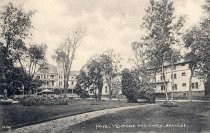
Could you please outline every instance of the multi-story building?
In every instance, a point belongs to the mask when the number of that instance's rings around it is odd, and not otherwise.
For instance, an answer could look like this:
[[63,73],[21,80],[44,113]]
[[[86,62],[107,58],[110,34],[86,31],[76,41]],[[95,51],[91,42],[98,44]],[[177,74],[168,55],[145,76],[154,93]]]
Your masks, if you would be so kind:
[[[165,73],[164,71],[166,82],[167,88],[169,96],[171,95],[172,91],[172,78],[173,76],[174,83],[173,91],[174,97],[188,97],[189,91],[189,83],[191,72],[189,68],[189,63],[187,62],[183,62],[181,63],[176,63],[173,68],[173,70],[170,69],[172,68],[168,65],[165,66]],[[59,64],[58,67],[53,66],[53,65],[48,64],[38,69],[40,70],[36,73],[35,77],[43,81],[43,85],[40,87],[38,91],[40,91],[47,88],[52,90],[58,93],[62,93],[63,91],[64,80],[63,77],[63,70],[62,68]],[[197,74],[197,73],[196,69],[193,74],[191,88],[192,86],[192,95],[195,96],[205,96],[205,87],[204,83],[201,78],[200,80]],[[165,97],[165,90],[166,88],[164,84],[163,78],[161,73],[157,73],[156,76],[156,85],[154,89],[157,97]],[[77,82],[76,81],[76,76],[79,75],[79,71],[71,71],[70,74],[68,83],[69,83],[68,89],[68,93],[73,94],[73,90]],[[120,75],[113,79],[114,83],[112,84],[112,88],[116,88],[113,91],[114,97],[121,96],[122,96],[121,88],[120,84],[121,80],[121,76]],[[104,79],[104,82],[102,90],[102,97],[108,97],[109,95],[109,88],[108,84],[107,84]],[[87,91],[88,91],[90,95],[94,95],[93,94],[90,90],[91,86]],[[86,71],[85,67],[81,70]],[[172,75],[171,71],[173,71],[173,75]]]
[[54,66],[50,64],[46,64],[42,66],[35,75],[35,79],[36,78],[42,81],[43,81],[43,85],[40,87],[38,91],[40,91],[44,89],[48,89],[53,90],[57,88],[58,84],[57,82],[58,78],[57,68]]
[[[191,72],[189,68],[189,63],[187,62],[184,62],[180,63],[176,63],[172,71],[173,71],[173,75],[172,76],[171,68],[169,65],[164,67],[165,69],[165,73],[164,71],[166,82],[167,88],[169,95],[172,93],[172,78],[174,81],[174,88],[173,86],[174,97],[188,97],[189,91],[189,84]],[[195,70],[195,71],[193,74],[191,86],[192,90],[192,96],[204,96],[205,94],[205,88],[204,83],[201,78],[200,80],[197,74],[198,71]],[[156,76],[156,85],[154,89],[158,97],[160,96],[160,97],[165,95],[165,90],[166,88],[164,84],[163,77],[161,73],[158,73]]]
[[[40,68],[36,74],[35,77],[36,78],[42,81],[43,81],[43,85],[41,87],[40,86],[38,91],[40,91],[44,89],[48,89],[52,90],[57,93],[63,93],[63,87],[64,83],[63,74],[63,70],[61,68],[63,67],[55,67],[54,65],[48,64],[43,65],[45,66],[40,67]],[[79,71],[71,71],[70,74],[68,83],[69,83],[68,89],[68,93],[73,93],[73,90],[76,84],[76,77],[79,73]]]

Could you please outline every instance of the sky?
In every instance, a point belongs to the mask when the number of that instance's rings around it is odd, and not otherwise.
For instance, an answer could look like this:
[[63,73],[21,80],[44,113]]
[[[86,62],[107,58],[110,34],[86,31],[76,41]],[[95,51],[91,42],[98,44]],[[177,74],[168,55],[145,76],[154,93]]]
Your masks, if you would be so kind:
[[[20,5],[27,10],[31,10],[36,11],[32,19],[34,29],[32,29],[32,35],[29,41],[36,43],[43,43],[47,44],[48,48],[47,55],[47,60],[52,64],[56,64],[51,57],[54,53],[55,49],[59,46],[70,33],[74,27],[79,25],[87,28],[85,36],[82,41],[80,46],[77,51],[75,59],[73,63],[72,70],[80,70],[90,57],[96,54],[99,54],[108,49],[112,49],[123,57],[122,63],[124,67],[129,67],[133,65],[127,61],[133,56],[132,51],[130,46],[132,42],[139,41],[140,37],[144,34],[140,27],[145,10],[148,6],[149,0],[0,0],[0,9],[4,5],[10,1],[16,5]],[[204,4],[204,0],[174,0],[175,10],[175,16],[183,15],[187,15],[187,20],[185,26],[187,28],[197,24],[200,20],[203,14],[201,6]]]

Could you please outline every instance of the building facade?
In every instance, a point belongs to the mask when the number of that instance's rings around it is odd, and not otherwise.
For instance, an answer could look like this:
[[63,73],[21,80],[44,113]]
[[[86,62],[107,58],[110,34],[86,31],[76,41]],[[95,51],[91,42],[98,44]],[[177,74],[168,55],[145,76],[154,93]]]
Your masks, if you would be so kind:
[[[61,68],[63,67],[55,67],[54,65],[48,64],[43,65],[45,66],[40,67],[40,68],[36,74],[35,73],[35,78],[36,78],[42,81],[43,83],[43,85],[42,86],[38,88],[38,92],[43,91],[41,90],[47,89],[52,90],[58,94],[60,94],[64,92],[63,88],[64,84],[63,72]],[[68,89],[68,93],[73,94],[73,90],[76,84],[76,77],[79,73],[79,71],[71,71],[70,74],[68,83],[69,83]]]
[[[189,84],[191,73],[190,69],[189,68],[189,63],[185,62],[181,63],[179,63],[175,64],[173,69],[172,71],[170,66],[165,66],[165,73],[164,71],[165,76],[168,93],[171,94],[172,92],[172,80],[174,81],[174,85],[173,90],[174,97],[188,97],[189,93]],[[200,80],[198,76],[198,71],[194,70],[196,71],[193,73],[191,86],[192,90],[192,96],[196,97],[197,96],[205,96],[205,88],[204,83],[201,78]],[[154,89],[157,96],[165,96],[165,90],[166,88],[164,84],[163,78],[161,73],[158,73],[156,76],[156,85]],[[172,72],[173,70],[173,74],[172,76]]]
[[[61,94],[65,91],[63,90],[64,84],[64,79],[63,74],[64,76],[63,68],[61,64],[57,64],[57,67],[56,67],[53,65],[49,64],[45,64],[45,65],[41,67],[35,75],[35,77],[43,82],[43,84],[42,86],[38,88],[38,92],[39,92],[45,89],[48,89],[53,91],[57,93],[55,94]],[[71,71],[69,76],[68,87],[68,94],[75,95],[74,93],[74,89],[77,83],[76,77],[79,75],[80,71]],[[102,97],[108,97],[109,95],[109,90],[108,85],[104,80],[102,91]],[[90,88],[87,88],[87,90],[90,96],[95,97],[92,95],[94,95],[92,91],[89,90],[91,90],[91,86]],[[116,93],[117,92],[114,92],[114,96]]]
[[46,64],[42,66],[41,66],[38,71],[35,75],[35,78],[41,80],[43,84],[40,88],[39,86],[38,92],[44,89],[48,89],[53,90],[57,88],[58,86],[58,82],[57,84],[58,78],[57,68],[54,66],[50,64]]

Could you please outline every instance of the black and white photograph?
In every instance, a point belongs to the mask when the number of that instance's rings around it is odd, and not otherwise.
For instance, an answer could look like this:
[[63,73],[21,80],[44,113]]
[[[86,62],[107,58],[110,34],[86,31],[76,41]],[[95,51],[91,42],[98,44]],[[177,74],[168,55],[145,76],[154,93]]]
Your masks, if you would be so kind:
[[0,132],[5,133],[136,133],[210,133],[210,0],[0,0]]

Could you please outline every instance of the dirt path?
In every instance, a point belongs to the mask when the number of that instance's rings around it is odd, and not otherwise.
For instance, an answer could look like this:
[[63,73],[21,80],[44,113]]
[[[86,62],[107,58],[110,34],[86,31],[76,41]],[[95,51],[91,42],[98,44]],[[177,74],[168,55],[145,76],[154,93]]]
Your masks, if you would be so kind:
[[14,130],[13,132],[18,133],[49,133],[54,132],[52,133],[58,132],[62,129],[65,129],[69,127],[79,123],[90,119],[96,117],[101,116],[107,114],[114,113],[118,111],[121,111],[127,109],[133,109],[148,106],[153,106],[158,104],[148,104],[146,105],[132,106],[107,109],[90,112],[77,115],[67,117],[54,120],[42,123],[29,126],[27,126],[20,128]]

